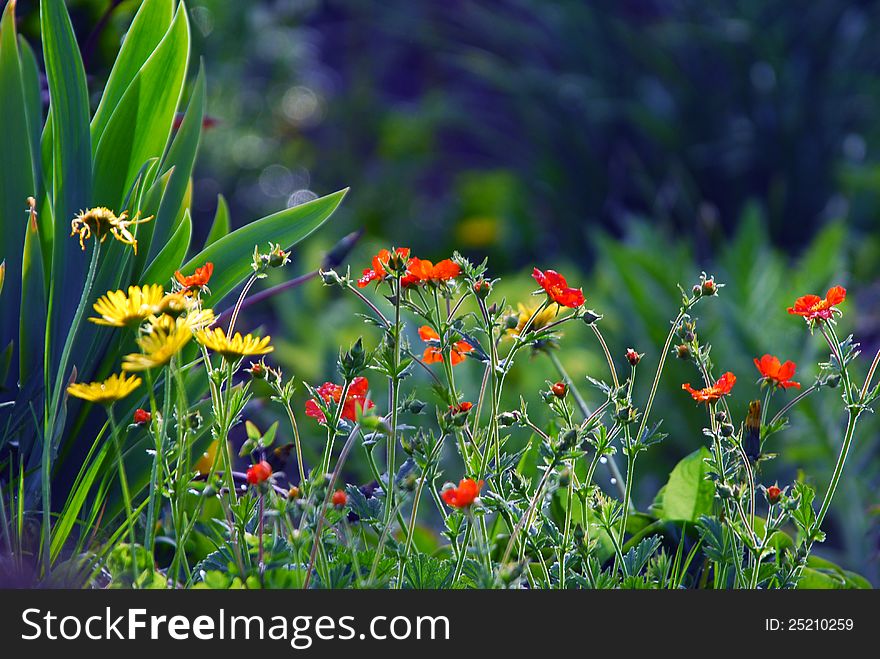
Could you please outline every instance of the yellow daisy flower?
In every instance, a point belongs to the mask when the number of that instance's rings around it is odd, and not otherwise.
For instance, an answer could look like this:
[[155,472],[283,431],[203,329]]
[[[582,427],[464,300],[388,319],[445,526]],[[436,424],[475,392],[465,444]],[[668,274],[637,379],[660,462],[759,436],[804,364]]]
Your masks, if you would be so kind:
[[186,322],[175,322],[171,319],[173,324],[151,325],[148,331],[137,339],[137,343],[142,352],[126,355],[123,359],[123,371],[141,371],[167,364],[189,341],[193,335],[192,330]]
[[135,254],[137,254],[137,241],[131,232],[129,227],[150,221],[153,217],[128,219],[128,214],[126,210],[117,217],[113,211],[105,207],[97,207],[81,212],[71,221],[71,237],[78,235],[81,248],[85,251],[85,241],[93,236],[103,244],[109,234],[124,244],[131,245]]
[[[509,334],[519,336],[524,329],[529,320],[539,307],[539,303],[527,305],[517,303],[518,323],[516,327],[508,330]],[[535,317],[530,326],[530,330],[534,331],[542,329],[552,322],[555,318],[557,314],[556,305],[551,305],[539,313]]]
[[210,444],[207,449],[198,459],[195,464],[195,470],[202,476],[207,476],[210,472],[215,462],[220,445],[219,439],[214,439]]
[[113,374],[104,382],[76,383],[67,386],[67,392],[72,396],[92,402],[107,405],[122,399],[139,387],[142,382],[141,378],[134,376],[127,376],[120,374]]
[[101,317],[88,319],[92,322],[99,325],[118,327],[131,327],[136,326],[158,311],[160,303],[165,295],[163,287],[159,285],[148,285],[143,287],[135,286],[129,286],[127,293],[123,290],[109,291],[93,305],[94,311]]
[[231,338],[226,336],[225,332],[220,328],[200,331],[196,335],[198,341],[207,348],[231,361],[247,356],[263,355],[273,351],[273,347],[269,345],[271,337],[267,336],[260,338],[248,334],[243,337],[237,331]]

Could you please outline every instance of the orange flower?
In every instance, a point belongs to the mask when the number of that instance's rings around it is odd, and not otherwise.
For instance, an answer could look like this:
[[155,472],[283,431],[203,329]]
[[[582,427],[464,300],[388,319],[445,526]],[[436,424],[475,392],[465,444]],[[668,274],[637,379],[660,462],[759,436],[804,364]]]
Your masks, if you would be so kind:
[[791,380],[794,375],[796,370],[796,364],[790,360],[783,363],[776,357],[769,354],[764,354],[760,359],[754,358],[754,364],[759,371],[764,381],[771,385],[785,389],[793,387],[797,389],[801,387],[800,383]]
[[332,494],[331,501],[332,505],[337,506],[345,506],[348,500],[347,494],[342,490],[337,490]]
[[835,286],[828,290],[824,299],[816,295],[806,295],[799,298],[795,301],[794,306],[787,309],[789,314],[802,316],[808,321],[830,320],[833,316],[835,312],[840,313],[836,306],[844,301],[846,297],[846,289],[841,286]]
[[[386,249],[381,249],[372,259],[372,268],[364,269],[362,277],[357,282],[358,287],[363,288],[367,286],[373,281],[381,281],[388,274],[385,269],[392,254]],[[394,252],[404,260],[409,259],[410,252],[410,248],[396,248]]]
[[264,460],[249,467],[246,473],[247,482],[252,485],[258,485],[264,482],[270,478],[272,474],[272,469],[270,465],[267,461]]
[[465,401],[457,404],[449,406],[449,412],[454,415],[461,414],[465,414],[470,411],[473,407],[473,403]]
[[[467,353],[473,351],[473,347],[465,341],[458,341],[452,347],[450,354],[451,365],[454,366],[464,361]],[[439,346],[431,344],[426,347],[423,356],[423,361],[427,364],[443,362],[443,355]],[[440,342],[440,337],[429,325],[424,325],[419,328],[419,335],[422,340],[426,342]]]
[[213,262],[206,262],[204,265],[196,269],[194,274],[189,276],[185,276],[179,271],[175,271],[175,277],[181,286],[188,291],[201,288],[207,285],[212,275],[214,267]]
[[582,290],[569,287],[565,278],[560,274],[553,270],[542,271],[534,267],[532,276],[547,293],[551,300],[559,305],[571,308],[577,308],[583,305],[585,300]]
[[714,385],[701,389],[693,389],[690,384],[683,384],[682,389],[688,391],[692,396],[695,401],[708,403],[716,401],[731,391],[736,381],[736,376],[731,372],[726,372],[718,379]]
[[447,484],[442,490],[441,495],[445,503],[451,507],[460,508],[465,508],[471,506],[479,495],[484,482],[481,480],[478,482],[468,478],[460,481],[457,488],[451,483]]
[[[355,423],[358,413],[366,409],[372,409],[375,405],[373,401],[367,401],[366,397],[369,387],[368,379],[364,377],[355,377],[351,384],[343,404],[341,417]],[[320,397],[326,402],[340,403],[343,387],[331,382],[326,382],[316,390]],[[316,419],[319,423],[326,424],[327,420],[325,415],[315,400],[308,400],[305,407],[306,415]]]
[[460,267],[455,263],[448,259],[442,260],[435,265],[430,261],[413,257],[407,265],[407,274],[401,279],[402,286],[408,286],[426,283],[439,283],[445,281],[453,280],[460,275],[461,271]]

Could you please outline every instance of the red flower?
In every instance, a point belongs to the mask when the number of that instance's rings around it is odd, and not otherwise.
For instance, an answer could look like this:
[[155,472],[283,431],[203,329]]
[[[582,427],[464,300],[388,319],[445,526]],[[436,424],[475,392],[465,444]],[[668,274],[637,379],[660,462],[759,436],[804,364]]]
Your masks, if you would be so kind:
[[249,467],[246,473],[247,482],[252,485],[257,485],[263,483],[271,477],[272,473],[272,468],[267,461],[264,460]]
[[346,493],[342,490],[336,490],[332,495],[331,499],[331,503],[335,506],[342,506],[346,505],[348,498]]
[[[363,275],[357,282],[358,287],[362,288],[367,286],[373,281],[381,281],[388,274],[385,269],[392,254],[386,249],[381,249],[372,259],[372,268],[363,269]],[[395,252],[404,260],[409,259],[410,248],[396,248]]]
[[457,508],[465,508],[471,506],[479,495],[484,482],[482,480],[477,482],[470,478],[460,480],[458,487],[456,487],[450,483],[445,486],[441,494],[444,501],[447,505]]
[[692,396],[695,401],[708,403],[716,401],[731,391],[736,381],[736,376],[731,372],[726,372],[718,379],[714,385],[698,390],[692,388],[690,384],[683,384],[682,389],[688,391]]
[[773,485],[766,488],[766,493],[767,499],[770,504],[774,504],[778,502],[781,496],[782,492],[780,488],[776,485]]
[[[465,360],[465,355],[473,350],[473,347],[465,341],[458,341],[452,347],[450,354],[451,365],[454,366]],[[443,362],[443,355],[439,346],[433,345],[428,345],[423,354],[423,361],[427,364]],[[419,335],[422,340],[426,342],[439,342],[440,337],[432,328],[427,325],[423,325],[419,330]]]
[[450,413],[454,415],[459,414],[465,414],[473,408],[473,403],[465,401],[458,404],[449,406]]
[[625,354],[626,358],[630,365],[634,367],[638,365],[641,359],[642,355],[636,351],[632,348],[628,348]]
[[551,386],[551,390],[552,394],[558,398],[563,398],[567,395],[568,389],[567,385],[563,382],[556,382]]
[[407,274],[401,279],[402,286],[408,286],[426,283],[438,283],[454,279],[460,275],[461,271],[459,265],[448,259],[442,260],[435,265],[430,261],[413,257],[407,265]]
[[144,425],[150,423],[151,419],[151,413],[143,409],[139,408],[134,412],[133,418],[133,422],[138,425]]
[[835,286],[828,290],[824,299],[816,295],[808,295],[800,297],[795,301],[794,306],[788,308],[788,313],[794,315],[799,315],[803,317],[808,321],[828,320],[832,318],[835,312],[839,312],[836,306],[844,301],[846,297],[846,289],[840,286]]
[[[365,400],[370,386],[366,377],[355,377],[350,386],[343,404],[341,417],[355,423],[359,412],[370,409],[375,406],[374,402]],[[343,387],[331,382],[326,382],[316,390],[320,397],[327,403],[332,402],[339,404],[342,395]],[[316,419],[319,423],[326,424],[327,420],[325,415],[315,400],[308,400],[305,407],[306,415]]]
[[547,293],[551,300],[559,305],[571,308],[577,308],[583,305],[585,300],[582,290],[569,287],[565,278],[560,274],[553,270],[542,271],[534,267],[532,276]]
[[786,389],[792,387],[797,388],[801,387],[800,383],[791,380],[794,375],[796,370],[796,364],[790,360],[783,363],[776,357],[769,354],[764,354],[760,359],[754,358],[754,364],[759,371],[764,381],[774,386]]
[[201,288],[207,285],[212,275],[214,267],[213,262],[206,262],[204,265],[196,269],[193,275],[188,276],[184,276],[179,270],[175,272],[175,277],[181,286],[188,291]]

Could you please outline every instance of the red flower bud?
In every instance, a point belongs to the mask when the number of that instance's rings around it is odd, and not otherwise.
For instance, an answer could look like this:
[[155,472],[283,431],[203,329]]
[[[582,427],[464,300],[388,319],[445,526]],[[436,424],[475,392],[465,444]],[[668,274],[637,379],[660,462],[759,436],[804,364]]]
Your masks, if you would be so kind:
[[778,502],[781,496],[782,492],[780,488],[776,485],[773,485],[766,488],[766,493],[767,499],[770,504],[774,504]]
[[474,283],[473,288],[475,293],[479,298],[484,299],[488,296],[491,291],[491,285],[487,280],[480,279]]
[[642,355],[636,351],[632,348],[628,348],[626,351],[626,358],[630,365],[634,367],[640,362]]
[[563,382],[556,382],[551,386],[551,390],[552,394],[558,398],[562,399],[567,395],[568,391],[568,386]]
[[336,490],[332,495],[331,499],[331,503],[335,506],[345,506],[347,502],[348,498],[346,493],[342,490]]
[[134,412],[133,419],[134,423],[138,425],[145,425],[151,422],[151,413],[143,409],[139,408]]
[[270,465],[267,461],[264,460],[249,467],[246,473],[247,482],[252,485],[257,485],[263,483],[271,477],[272,473],[272,469]]

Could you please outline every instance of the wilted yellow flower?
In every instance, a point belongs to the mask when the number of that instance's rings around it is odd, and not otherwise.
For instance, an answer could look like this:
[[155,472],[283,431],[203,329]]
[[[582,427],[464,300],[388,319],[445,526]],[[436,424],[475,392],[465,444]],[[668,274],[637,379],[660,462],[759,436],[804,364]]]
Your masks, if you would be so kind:
[[250,334],[243,336],[237,332],[231,337],[227,337],[222,328],[201,331],[196,334],[197,340],[207,348],[221,355],[231,361],[239,359],[245,356],[253,356],[266,354],[274,350],[270,344],[270,337],[255,337]]
[[137,339],[137,343],[142,352],[126,355],[123,359],[123,371],[141,371],[167,364],[189,341],[193,335],[192,329],[184,322],[176,322],[171,318],[172,324],[154,324],[150,326],[149,330]]
[[[518,320],[517,326],[507,331],[512,335],[519,336],[532,316],[539,308],[538,304],[525,305],[521,303],[517,304]],[[530,326],[530,331],[542,329],[552,322],[556,315],[556,305],[550,305],[535,316]]]
[[127,376],[120,374],[113,374],[104,382],[76,383],[67,386],[67,392],[72,396],[92,402],[107,405],[122,399],[139,387],[142,382],[141,378],[134,376]]
[[132,247],[135,254],[137,253],[137,241],[131,232],[129,227],[150,221],[152,217],[128,219],[128,214],[126,210],[117,217],[113,211],[105,207],[97,207],[81,212],[71,221],[71,237],[78,234],[81,247],[85,251],[85,241],[93,235],[102,243],[106,240],[107,235],[112,235],[117,240]]
[[129,286],[127,293],[123,290],[111,291],[100,297],[93,307],[99,318],[89,318],[94,324],[117,327],[130,327],[138,325],[157,312],[160,303],[164,295],[164,288],[159,285],[148,285],[143,287],[135,286]]

